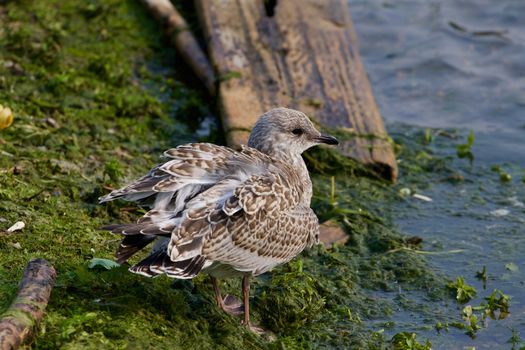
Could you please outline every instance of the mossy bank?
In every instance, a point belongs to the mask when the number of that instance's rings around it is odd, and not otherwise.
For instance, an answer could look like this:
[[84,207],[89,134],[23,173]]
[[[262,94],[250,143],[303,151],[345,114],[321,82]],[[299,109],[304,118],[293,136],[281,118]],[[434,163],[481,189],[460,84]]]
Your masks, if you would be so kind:
[[[314,191],[313,206],[320,218],[337,220],[351,234],[348,244],[327,251],[322,246],[309,251],[285,266],[257,279],[252,293],[254,320],[277,335],[275,341],[269,342],[246,331],[237,320],[219,311],[214,304],[213,292],[206,276],[200,276],[191,282],[172,281],[166,278],[148,279],[128,273],[125,266],[109,270],[86,267],[92,257],[111,259],[119,238],[97,229],[105,223],[132,221],[142,210],[125,203],[97,205],[97,197],[137,177],[155,163],[162,150],[188,141],[220,141],[216,127],[206,128],[200,124],[210,113],[210,99],[186,80],[179,79],[175,70],[187,70],[162,39],[161,31],[137,1],[8,1],[0,4],[0,103],[13,109],[15,119],[13,124],[0,132],[0,226],[3,230],[19,220],[27,224],[23,230],[0,235],[0,311],[5,310],[14,296],[24,266],[30,258],[47,258],[57,268],[58,278],[39,336],[32,345],[36,349],[127,348],[175,349],[348,348],[382,349],[389,347],[391,337],[384,334],[392,323],[371,326],[369,320],[382,319],[396,309],[417,309],[432,318],[432,312],[401,298],[385,298],[383,292],[408,290],[430,299],[448,298],[445,281],[430,270],[421,255],[415,254],[417,239],[404,238],[392,225],[388,207],[402,199],[398,190],[356,163],[327,150],[309,152],[307,159],[313,173]],[[401,171],[410,170],[422,174],[444,165],[437,161],[419,158],[404,148],[404,155],[409,161],[401,165]],[[234,294],[239,288],[239,281],[228,281],[225,289]]]

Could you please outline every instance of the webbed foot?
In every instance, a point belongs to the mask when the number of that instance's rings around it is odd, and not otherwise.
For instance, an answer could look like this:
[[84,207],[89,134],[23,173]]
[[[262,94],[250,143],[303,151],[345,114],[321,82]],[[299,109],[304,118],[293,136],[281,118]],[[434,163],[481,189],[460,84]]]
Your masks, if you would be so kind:
[[240,299],[234,296],[227,294],[222,301],[223,302],[218,305],[220,306],[222,310],[231,315],[235,316],[239,316],[244,314],[244,308],[243,304]]

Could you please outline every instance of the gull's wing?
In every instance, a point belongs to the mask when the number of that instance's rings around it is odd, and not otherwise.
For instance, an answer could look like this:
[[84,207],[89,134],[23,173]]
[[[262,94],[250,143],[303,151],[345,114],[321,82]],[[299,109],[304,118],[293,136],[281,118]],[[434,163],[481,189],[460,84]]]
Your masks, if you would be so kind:
[[184,207],[184,203],[200,192],[210,187],[226,176],[237,176],[240,182],[251,174],[261,171],[264,164],[261,159],[247,156],[241,152],[237,152],[229,148],[207,143],[194,143],[179,146],[164,152],[164,156],[169,159],[164,163],[160,164],[152,169],[143,177],[123,188],[113,191],[107,195],[100,198],[100,202],[112,201],[119,198],[132,201],[138,201],[148,199],[154,199],[153,209],[158,210],[167,210],[178,212]]
[[299,254],[306,248],[318,243],[319,230],[318,219],[310,207],[300,206],[280,215],[276,218],[264,218],[258,215],[254,217],[246,216],[240,216],[232,220],[227,220],[223,235],[212,234],[203,246],[202,255],[210,261],[217,262],[220,270],[220,265],[228,265],[239,271],[252,273],[256,275],[261,274],[280,264],[287,262]]
[[120,198],[133,201],[141,201],[148,200],[153,202],[153,209],[133,224],[108,225],[103,228],[126,236],[122,241],[116,255],[118,262],[124,262],[131,256],[155,240],[156,236],[170,236],[172,231],[178,226],[181,220],[180,212],[184,209],[187,202],[202,192],[212,188],[207,195],[208,200],[214,200],[211,195],[215,193],[221,196],[223,192],[228,192],[227,188],[234,188],[253,174],[264,172],[269,162],[268,157],[255,150],[251,151],[247,147],[243,152],[238,152],[226,147],[204,143],[196,143],[183,145],[166,151],[163,155],[168,159],[165,163],[157,165],[144,176],[124,188],[113,191],[99,200],[104,202]]
[[224,147],[208,144],[190,144],[175,148],[164,153],[170,160],[156,167],[136,182],[103,198],[102,201],[120,198],[131,200],[139,200],[149,197],[156,197],[154,208],[135,224],[115,225],[105,227],[113,232],[126,235],[117,254],[119,261],[123,261],[159,236],[170,237],[167,247],[157,251],[133,267],[131,271],[148,275],[163,273],[179,278],[192,278],[203,268],[215,263],[229,265],[239,271],[249,271],[256,274],[262,273],[281,263],[288,261],[301,252],[307,245],[311,245],[317,241],[318,223],[316,216],[309,207],[301,204],[301,199],[309,184],[301,179],[293,167],[248,147],[239,152]]
[[300,179],[292,167],[275,159],[266,172],[251,176],[245,181],[235,187],[228,186],[228,182],[222,182],[197,196],[187,203],[177,227],[172,233],[167,252],[172,261],[182,261],[200,256],[205,257],[208,261],[229,265],[240,271],[250,271],[256,274],[264,272],[281,263],[288,261],[298,254],[307,246],[317,242],[318,230],[318,219],[310,208],[301,204],[302,194],[306,189],[307,184]]

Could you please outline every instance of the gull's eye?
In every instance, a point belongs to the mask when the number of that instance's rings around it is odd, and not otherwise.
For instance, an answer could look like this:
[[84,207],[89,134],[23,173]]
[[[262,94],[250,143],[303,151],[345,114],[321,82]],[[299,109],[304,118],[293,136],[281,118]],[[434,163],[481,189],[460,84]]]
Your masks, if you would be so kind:
[[292,130],[292,132],[294,135],[299,136],[303,134],[303,130],[300,128],[296,128]]

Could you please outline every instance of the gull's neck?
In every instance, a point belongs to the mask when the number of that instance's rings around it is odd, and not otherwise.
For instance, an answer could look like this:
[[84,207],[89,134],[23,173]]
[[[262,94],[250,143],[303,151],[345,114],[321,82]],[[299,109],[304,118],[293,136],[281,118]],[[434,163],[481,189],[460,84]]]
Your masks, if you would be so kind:
[[254,148],[261,152],[266,154],[275,159],[280,160],[290,165],[291,165],[299,171],[305,170],[308,177],[305,163],[301,155],[297,153],[290,152],[290,150],[283,147],[275,147],[276,144],[272,145],[268,143],[265,145],[248,145]]
[[253,147],[275,159],[279,160],[293,167],[297,173],[299,178],[304,183],[305,193],[303,193],[303,204],[309,206],[311,201],[312,191],[312,184],[310,179],[308,170],[304,161],[304,160],[300,154],[291,153],[287,150],[278,148],[260,147]]

